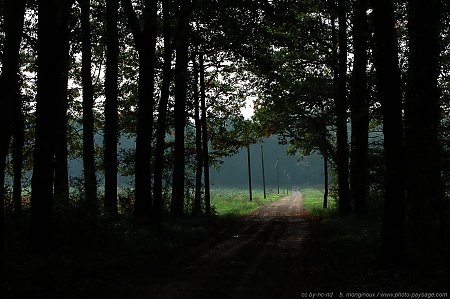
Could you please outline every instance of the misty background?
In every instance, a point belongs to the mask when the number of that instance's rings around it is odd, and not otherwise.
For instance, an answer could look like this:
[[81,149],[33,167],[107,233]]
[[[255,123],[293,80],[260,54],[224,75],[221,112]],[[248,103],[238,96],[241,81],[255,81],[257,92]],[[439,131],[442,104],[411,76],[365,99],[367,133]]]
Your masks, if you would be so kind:
[[[266,189],[277,190],[277,160],[278,162],[278,174],[280,187],[280,191],[283,190],[308,186],[323,186],[323,158],[317,154],[313,154],[305,157],[295,156],[287,154],[288,145],[278,143],[278,136],[272,136],[263,139],[262,146],[263,144]],[[247,149],[244,147],[235,155],[221,159],[221,165],[210,168],[210,176],[211,188],[231,188],[244,189],[248,187]],[[262,173],[261,148],[261,144],[254,144],[250,146],[252,181],[252,187],[262,189],[263,185]],[[82,159],[73,159],[69,161],[69,175],[72,177],[80,177],[82,174]],[[124,149],[134,148],[135,142],[133,138],[127,138],[123,136],[120,139],[120,147]],[[118,184],[122,187],[126,187],[132,184],[134,177],[118,175]],[[97,176],[100,180],[99,187],[103,187],[103,173],[99,172]],[[96,135],[96,143],[101,144],[103,138],[99,135]]]

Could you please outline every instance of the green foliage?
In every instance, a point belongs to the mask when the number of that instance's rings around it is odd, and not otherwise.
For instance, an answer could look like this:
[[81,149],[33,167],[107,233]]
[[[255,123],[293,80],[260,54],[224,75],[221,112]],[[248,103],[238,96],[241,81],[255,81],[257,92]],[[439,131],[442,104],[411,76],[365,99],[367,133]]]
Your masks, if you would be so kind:
[[250,203],[248,190],[236,189],[213,189],[211,192],[211,203],[215,211],[218,216],[243,216],[249,214],[258,208],[264,205],[281,199],[284,195],[273,192],[267,192],[267,199],[264,199],[262,190],[254,190],[253,195],[253,199]]

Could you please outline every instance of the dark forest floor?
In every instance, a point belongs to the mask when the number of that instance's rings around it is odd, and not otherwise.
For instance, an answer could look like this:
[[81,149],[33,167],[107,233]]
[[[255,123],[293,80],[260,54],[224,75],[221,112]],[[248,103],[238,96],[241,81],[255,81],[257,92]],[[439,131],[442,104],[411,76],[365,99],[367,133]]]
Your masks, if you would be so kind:
[[[437,292],[448,291],[450,278],[447,263],[433,269],[421,269],[411,266],[387,266],[378,262],[376,255],[378,250],[380,221],[375,213],[362,219],[346,218],[331,218],[320,221],[298,208],[298,201],[290,200],[290,213],[277,202],[248,217],[239,218],[185,219],[165,222],[162,234],[146,229],[135,230],[124,221],[111,224],[107,221],[100,221],[95,229],[73,215],[57,220],[55,251],[43,257],[31,254],[26,247],[27,231],[21,220],[10,222],[7,260],[1,271],[3,277],[0,288],[0,298],[277,298],[301,298],[302,294],[312,292],[381,292]],[[276,211],[271,216],[267,211]]]

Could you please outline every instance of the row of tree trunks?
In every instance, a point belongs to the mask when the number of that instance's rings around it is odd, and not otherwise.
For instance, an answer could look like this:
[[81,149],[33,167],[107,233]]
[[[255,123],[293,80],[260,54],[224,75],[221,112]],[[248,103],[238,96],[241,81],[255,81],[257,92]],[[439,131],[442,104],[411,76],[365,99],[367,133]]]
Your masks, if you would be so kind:
[[[409,0],[409,19],[408,23],[409,47],[408,89],[405,104],[405,121],[403,121],[401,78],[398,62],[398,49],[395,25],[394,6],[391,0],[372,1],[374,37],[375,42],[374,53],[378,93],[382,105],[385,157],[385,207],[382,234],[382,257],[387,262],[397,262],[406,258],[424,263],[431,261],[444,246],[445,224],[443,185],[441,175],[439,134],[439,91],[438,87],[439,65],[440,16],[441,0],[435,0],[425,3],[415,0]],[[351,159],[351,193],[356,213],[361,213],[366,210],[368,177],[368,103],[366,71],[367,65],[367,0],[359,0],[354,3],[354,25],[353,30],[354,54],[353,81],[351,99],[352,144]],[[339,1],[337,9],[339,21],[339,49],[337,85],[336,93],[338,173],[339,187],[339,212],[345,214],[350,211],[350,205],[347,199],[346,160],[346,142],[344,130],[346,123],[345,86],[346,46],[345,1]]]
[[20,101],[19,80],[18,74],[19,68],[19,52],[21,40],[21,34],[23,27],[26,0],[6,0],[4,3],[4,19],[5,39],[2,66],[2,74],[0,80],[0,89],[2,92],[0,99],[0,124],[1,128],[0,133],[0,261],[3,261],[4,251],[4,220],[5,188],[4,189],[5,178],[6,158],[8,153],[13,126],[13,124],[17,124],[13,118],[15,107],[21,107]]
[[105,183],[105,192],[104,207],[105,213],[112,217],[118,216],[117,197],[117,174],[118,170],[117,153],[117,146],[119,133],[118,124],[118,62],[119,48],[118,25],[118,20],[119,0],[110,0],[106,2],[106,59],[105,82],[105,113],[104,136],[104,161]]

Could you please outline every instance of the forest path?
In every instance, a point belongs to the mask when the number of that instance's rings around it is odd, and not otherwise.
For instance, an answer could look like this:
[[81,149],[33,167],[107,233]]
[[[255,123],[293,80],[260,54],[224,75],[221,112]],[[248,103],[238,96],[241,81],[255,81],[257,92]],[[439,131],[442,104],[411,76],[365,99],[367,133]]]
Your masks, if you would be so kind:
[[303,209],[303,196],[300,191],[293,191],[292,195],[285,197],[278,201],[265,205],[253,212],[250,216],[262,218],[267,217],[297,217],[304,216],[308,213]]
[[191,298],[201,299],[234,298],[300,298],[302,275],[302,244],[309,234],[309,226],[305,212],[302,207],[303,198],[300,192],[296,191],[292,195],[262,207],[247,217],[236,220],[237,224],[232,231],[227,231],[225,237],[217,244],[186,265],[178,268],[167,269],[166,278],[149,289],[137,290],[136,298],[156,298],[160,299]]

